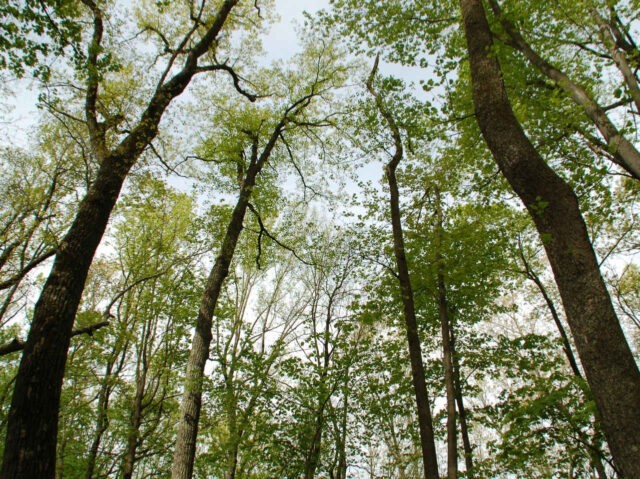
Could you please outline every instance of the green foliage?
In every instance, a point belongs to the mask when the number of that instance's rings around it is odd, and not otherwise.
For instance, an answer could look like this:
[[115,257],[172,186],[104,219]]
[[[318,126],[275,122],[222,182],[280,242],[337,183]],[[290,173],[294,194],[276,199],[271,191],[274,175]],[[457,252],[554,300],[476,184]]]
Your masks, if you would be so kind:
[[51,56],[58,56],[64,54],[67,47],[78,54],[77,48],[81,35],[82,27],[78,2],[63,0],[50,0],[42,1],[29,0],[22,2],[4,2],[0,7],[0,69],[8,69],[19,77],[23,76],[28,68],[33,68],[33,75],[47,79],[50,74],[49,66],[44,62]]

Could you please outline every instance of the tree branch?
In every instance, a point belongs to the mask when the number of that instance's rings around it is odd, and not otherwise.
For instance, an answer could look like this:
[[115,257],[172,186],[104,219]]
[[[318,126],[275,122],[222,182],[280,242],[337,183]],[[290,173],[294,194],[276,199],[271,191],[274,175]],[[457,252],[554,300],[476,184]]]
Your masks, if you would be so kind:
[[[4,356],[24,349],[26,343],[24,341],[17,338],[14,338],[12,341],[4,345],[0,346],[0,356]],[[82,328],[74,329],[71,333],[71,337],[77,336],[83,334],[87,334],[92,336],[95,331],[109,325],[109,321],[105,320]]]

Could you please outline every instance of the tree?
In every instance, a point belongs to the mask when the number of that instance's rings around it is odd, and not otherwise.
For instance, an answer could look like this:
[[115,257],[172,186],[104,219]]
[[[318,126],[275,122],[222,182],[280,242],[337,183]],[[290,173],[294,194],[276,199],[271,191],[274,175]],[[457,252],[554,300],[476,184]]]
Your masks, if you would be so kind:
[[[160,78],[153,94],[140,116],[138,122],[111,147],[107,134],[121,119],[117,116],[105,116],[106,112],[100,111],[99,90],[105,64],[109,64],[108,55],[103,54],[104,15],[102,5],[89,0],[84,3],[91,15],[93,29],[87,51],[83,72],[86,78],[85,115],[92,151],[100,166],[95,178],[78,208],[76,215],[57,252],[51,272],[44,286],[34,312],[31,327],[15,384],[8,426],[2,469],[2,477],[54,477],[56,428],[61,386],[71,330],[92,258],[101,239],[123,183],[130,169],[156,135],[161,118],[171,101],[182,93],[195,75],[201,71],[230,70],[225,64],[199,65],[199,60],[211,50],[238,0],[225,0],[215,13],[210,13],[203,3],[198,10],[191,10],[192,26],[175,46],[167,45],[167,51],[170,55],[165,72]],[[184,57],[184,66],[172,76],[173,65]]]
[[295,127],[317,128],[329,125],[324,117],[314,119],[317,99],[329,95],[331,91],[342,83],[345,67],[336,61],[336,53],[328,51],[328,45],[320,44],[319,46],[309,45],[309,52],[299,57],[293,84],[290,74],[277,72],[282,88],[283,101],[274,107],[269,105],[257,115],[240,114],[240,118],[247,119],[247,124],[238,123],[236,117],[230,118],[233,140],[228,150],[217,151],[227,163],[236,164],[236,176],[240,185],[240,191],[222,239],[218,255],[207,280],[200,305],[188,364],[172,473],[173,477],[186,479],[192,477],[202,393],[202,380],[212,338],[212,320],[223,283],[228,274],[247,210],[251,209],[258,217],[261,236],[264,231],[264,226],[258,212],[251,204],[251,198],[259,188],[258,177],[276,151],[276,146],[282,143],[287,154],[293,155],[284,134],[295,134]]
[[499,65],[496,59],[487,55],[493,42],[482,4],[477,1],[460,1],[468,44],[476,117],[481,130],[501,170],[529,211],[543,240],[564,303],[567,316],[597,406],[602,418],[604,430],[616,462],[625,475],[638,475],[638,456],[640,437],[640,414],[634,406],[640,396],[640,373],[621,329],[599,270],[596,258],[574,194],[570,187],[547,166],[524,134],[512,111],[502,82]]
[[[394,141],[394,154],[384,170],[389,184],[391,217],[393,232],[394,251],[397,270],[397,276],[402,298],[413,380],[415,391],[420,430],[424,467],[425,479],[434,479],[439,477],[431,414],[431,408],[426,386],[424,368],[417,323],[412,289],[404,243],[404,237],[402,229],[402,219],[399,204],[399,194],[396,176],[396,169],[403,156],[402,138],[393,116],[385,106],[382,99],[373,87],[373,83],[377,69],[379,57],[376,57],[376,61],[367,83],[367,88],[374,97],[378,111],[382,115],[388,126]],[[449,474],[457,475],[451,469]]]

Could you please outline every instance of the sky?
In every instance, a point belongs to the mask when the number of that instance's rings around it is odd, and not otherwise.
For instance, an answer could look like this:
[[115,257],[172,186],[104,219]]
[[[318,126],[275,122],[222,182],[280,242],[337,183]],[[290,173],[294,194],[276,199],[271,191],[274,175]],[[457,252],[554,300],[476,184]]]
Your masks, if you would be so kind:
[[[28,147],[30,131],[36,123],[38,118],[37,101],[37,93],[33,80],[27,79],[7,81],[0,77],[0,97],[4,96],[4,100],[0,100],[0,146],[5,145]],[[304,23],[304,11],[312,14],[323,8],[329,7],[329,0],[275,0],[275,5],[280,21],[272,26],[268,35],[262,39],[267,61],[289,58],[299,51],[298,31]],[[416,83],[423,77],[424,71],[387,64],[383,64],[380,69],[383,74],[391,74]],[[420,96],[420,90],[416,88],[416,93]]]

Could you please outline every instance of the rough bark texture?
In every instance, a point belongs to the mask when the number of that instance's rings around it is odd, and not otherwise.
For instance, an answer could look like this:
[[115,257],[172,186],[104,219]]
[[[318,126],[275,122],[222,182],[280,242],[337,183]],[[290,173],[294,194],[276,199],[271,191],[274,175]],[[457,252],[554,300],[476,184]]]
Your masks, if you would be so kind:
[[436,245],[438,249],[436,271],[437,280],[438,308],[441,327],[444,372],[446,392],[447,414],[447,479],[456,479],[458,470],[457,465],[457,445],[455,391],[453,373],[451,338],[449,314],[445,281],[445,267],[442,253],[443,235],[443,217],[440,193],[436,187],[436,214],[437,218],[436,233]]
[[602,420],[602,424],[616,464],[627,477],[640,477],[640,373],[624,336],[599,270],[597,261],[574,192],[541,158],[522,130],[514,115],[503,84],[500,67],[495,56],[491,55],[492,37],[481,0],[460,0],[468,47],[476,117],[484,138],[502,172],[529,211],[544,244],[563,302],[569,323],[584,370]]
[[152,139],[156,136],[160,120],[169,103],[184,90],[196,73],[198,60],[213,44],[229,13],[238,0],[225,0],[208,31],[192,49],[182,70],[171,79],[158,88],[136,126],[117,147],[107,153],[104,147],[104,128],[97,124],[95,110],[97,83],[95,68],[102,32],[101,17],[94,3],[86,2],[94,11],[94,36],[88,59],[90,66],[86,100],[87,120],[94,152],[101,161],[95,180],[80,203],[77,214],[56,255],[52,269],[36,304],[30,330],[16,380],[8,421],[1,479],[49,479],[54,477],[58,415],[62,382],[72,328],[90,265],[128,172]]
[[373,88],[373,80],[377,69],[378,59],[377,59],[366,86],[375,99],[377,107],[390,129],[394,142],[395,151],[392,159],[388,164],[385,171],[390,189],[390,204],[395,257],[398,270],[398,280],[402,298],[414,389],[416,400],[425,479],[439,479],[436,450],[429,399],[426,386],[424,369],[415,311],[413,296],[405,250],[399,203],[399,194],[395,171],[403,156],[403,148],[399,130],[392,116],[385,107],[382,101]]

